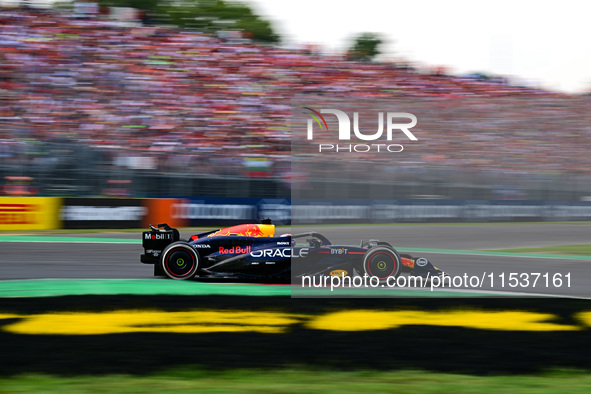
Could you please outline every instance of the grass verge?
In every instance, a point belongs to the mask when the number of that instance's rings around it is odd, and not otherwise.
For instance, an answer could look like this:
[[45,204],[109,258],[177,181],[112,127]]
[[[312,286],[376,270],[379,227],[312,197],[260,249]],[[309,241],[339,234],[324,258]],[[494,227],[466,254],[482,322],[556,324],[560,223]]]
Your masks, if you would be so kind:
[[584,371],[572,370],[555,370],[537,376],[523,375],[499,376],[476,376],[456,374],[434,373],[419,371],[378,371],[358,370],[352,371],[314,370],[306,368],[284,369],[271,371],[247,369],[220,371],[207,371],[189,368],[139,377],[124,375],[61,377],[46,375],[31,374],[0,378],[0,392],[48,392],[71,393],[100,392],[134,393],[146,391],[185,393],[204,392],[226,393],[224,392],[259,393],[263,391],[277,393],[308,392],[327,393],[388,392],[412,393],[417,392],[435,393],[444,392],[523,392],[550,393],[563,391],[566,386],[571,393],[588,393],[591,389],[591,375]]

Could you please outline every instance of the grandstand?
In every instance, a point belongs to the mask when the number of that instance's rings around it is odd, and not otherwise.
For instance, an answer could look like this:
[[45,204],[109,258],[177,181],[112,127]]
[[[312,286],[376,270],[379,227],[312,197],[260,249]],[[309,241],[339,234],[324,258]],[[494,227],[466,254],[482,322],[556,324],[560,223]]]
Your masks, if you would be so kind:
[[[84,19],[52,10],[41,11],[12,9],[0,11],[0,59],[3,69],[0,80],[0,180],[7,176],[33,177],[41,195],[100,195],[114,182],[125,181],[127,196],[179,195],[289,197],[291,179],[306,183],[305,176],[290,173],[290,102],[297,95],[323,95],[367,99],[407,98],[449,100],[476,98],[493,112],[500,99],[551,103],[551,121],[539,122],[536,131],[486,125],[487,133],[474,133],[474,127],[461,126],[454,129],[454,138],[463,142],[456,145],[445,139],[426,138],[421,150],[409,152],[397,170],[364,179],[380,194],[402,199],[425,195],[455,198],[579,199],[590,194],[591,158],[584,149],[588,136],[588,99],[543,90],[511,85],[504,79],[478,75],[458,77],[437,72],[421,73],[407,64],[360,63],[303,50],[292,50],[236,41],[169,27],[147,26],[122,27],[101,19]],[[342,194],[338,179],[329,179],[311,188],[318,197],[356,197]],[[530,105],[516,105],[512,115],[516,119],[529,119]],[[362,173],[367,172],[360,164],[351,163]],[[504,142],[491,145],[491,141],[500,139]]]

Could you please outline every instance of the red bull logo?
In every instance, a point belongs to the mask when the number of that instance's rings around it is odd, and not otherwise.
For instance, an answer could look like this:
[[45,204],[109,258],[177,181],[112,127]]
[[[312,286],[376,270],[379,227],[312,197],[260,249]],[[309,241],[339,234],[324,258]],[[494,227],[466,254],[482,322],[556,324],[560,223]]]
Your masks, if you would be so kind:
[[242,247],[238,246],[234,246],[236,247],[229,248],[219,247],[219,254],[243,254],[250,253],[251,251],[251,246]]
[[208,237],[217,236],[239,236],[262,237],[269,237],[274,235],[275,226],[271,224],[243,224],[222,229],[216,232],[209,235]]

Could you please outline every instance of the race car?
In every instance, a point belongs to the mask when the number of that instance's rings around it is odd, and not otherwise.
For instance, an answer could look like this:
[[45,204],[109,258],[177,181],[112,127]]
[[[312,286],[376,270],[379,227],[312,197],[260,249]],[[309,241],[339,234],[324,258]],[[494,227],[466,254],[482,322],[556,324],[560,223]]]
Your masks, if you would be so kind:
[[278,283],[289,283],[292,279],[304,276],[362,276],[377,277],[379,281],[398,276],[402,271],[426,278],[443,275],[442,271],[435,267],[425,258],[401,254],[389,243],[376,240],[361,241],[360,246],[334,245],[322,234],[315,232],[308,232],[294,235],[288,234],[275,236],[275,227],[269,219],[264,219],[261,224],[244,224],[193,235],[187,240],[181,240],[179,231],[165,223],[154,226],[150,225],[150,230],[143,232],[142,241],[144,252],[139,259],[142,263],[154,265],[154,275],[166,277],[177,280],[185,280],[195,278],[217,278],[260,281]]

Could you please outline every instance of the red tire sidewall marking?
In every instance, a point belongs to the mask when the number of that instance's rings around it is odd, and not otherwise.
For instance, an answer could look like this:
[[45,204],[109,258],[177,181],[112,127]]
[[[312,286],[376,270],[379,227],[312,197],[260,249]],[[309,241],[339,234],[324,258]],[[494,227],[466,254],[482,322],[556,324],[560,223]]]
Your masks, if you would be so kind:
[[196,263],[194,254],[187,250],[187,248],[183,247],[176,247],[171,249],[167,252],[167,253],[165,261],[166,268],[168,273],[173,276],[180,278],[184,277],[187,275],[177,275],[173,273],[170,269],[168,265],[169,263],[169,258],[177,249],[180,250],[184,250],[191,256],[192,264],[191,268],[188,272],[192,271]]
[[[373,255],[369,255],[366,261],[366,266],[368,273],[369,271],[370,276],[374,276],[379,278],[380,279],[384,279],[391,276],[396,270],[397,266],[397,262],[395,258],[390,254],[385,252],[379,251],[381,252],[378,252]],[[394,263],[393,271],[391,273],[384,277],[382,277],[375,275],[371,272],[370,266],[369,262],[370,263],[371,259],[380,254],[383,254],[389,257]]]

